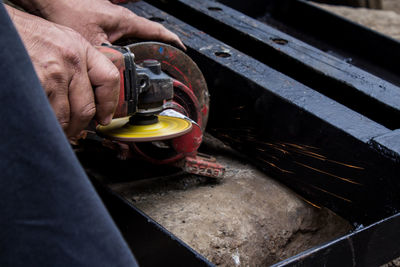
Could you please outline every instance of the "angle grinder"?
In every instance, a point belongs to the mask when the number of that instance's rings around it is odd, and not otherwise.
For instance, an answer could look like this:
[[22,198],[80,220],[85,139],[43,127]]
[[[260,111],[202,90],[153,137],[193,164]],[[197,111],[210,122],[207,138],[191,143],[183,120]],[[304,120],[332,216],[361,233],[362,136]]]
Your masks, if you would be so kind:
[[140,64],[135,64],[135,56],[128,47],[112,46],[106,45],[97,48],[104,54],[118,67],[121,76],[120,95],[117,109],[114,118],[110,124],[106,126],[98,125],[97,130],[98,134],[113,140],[128,142],[135,142],[154,141],[168,139],[180,136],[190,131],[192,127],[192,123],[188,120],[182,118],[158,115],[162,112],[167,101],[171,101],[174,95],[173,79],[161,70],[161,64],[159,61],[152,59],[143,60]]
[[222,177],[225,171],[224,167],[217,163],[214,158],[198,153],[198,149],[202,141],[203,133],[207,124],[209,109],[209,95],[205,80],[198,66],[182,51],[172,46],[156,42],[141,42],[123,46],[102,46],[97,48],[103,53],[118,67],[121,77],[119,102],[112,122],[106,126],[98,125],[96,129],[97,134],[105,138],[103,145],[119,151],[118,157],[122,159],[133,157],[144,159],[155,164],[170,164],[181,168],[186,172],[213,177]]

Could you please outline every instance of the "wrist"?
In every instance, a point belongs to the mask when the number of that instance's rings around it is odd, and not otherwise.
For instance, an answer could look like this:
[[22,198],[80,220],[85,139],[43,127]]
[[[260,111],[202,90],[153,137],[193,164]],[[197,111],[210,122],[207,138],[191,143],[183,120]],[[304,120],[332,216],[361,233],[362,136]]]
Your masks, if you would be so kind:
[[[39,30],[39,26],[43,20],[38,17],[19,10],[9,6],[5,4],[5,7],[12,21],[24,44],[28,51],[30,47],[35,45],[35,39],[38,35],[40,36]],[[49,27],[46,28],[49,29]]]
[[45,0],[11,0],[9,1],[23,8],[26,12],[37,15],[43,17],[44,17],[51,12],[52,7],[54,4],[54,2],[58,2],[59,1]]

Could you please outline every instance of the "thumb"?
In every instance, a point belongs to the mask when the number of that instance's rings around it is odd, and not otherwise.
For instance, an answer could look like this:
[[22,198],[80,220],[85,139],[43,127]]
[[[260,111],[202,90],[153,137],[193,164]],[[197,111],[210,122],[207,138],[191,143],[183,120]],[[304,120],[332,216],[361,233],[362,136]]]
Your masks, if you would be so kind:
[[[123,35],[135,37],[142,39],[155,40],[163,41],[168,43],[172,43],[181,48],[186,50],[186,48],[180,39],[177,35],[170,31],[161,24],[156,22],[151,21],[143,17],[139,16],[135,14],[129,10],[125,9],[126,15],[123,17],[125,18],[122,22]],[[110,35],[110,41],[112,42],[119,37],[118,34]]]

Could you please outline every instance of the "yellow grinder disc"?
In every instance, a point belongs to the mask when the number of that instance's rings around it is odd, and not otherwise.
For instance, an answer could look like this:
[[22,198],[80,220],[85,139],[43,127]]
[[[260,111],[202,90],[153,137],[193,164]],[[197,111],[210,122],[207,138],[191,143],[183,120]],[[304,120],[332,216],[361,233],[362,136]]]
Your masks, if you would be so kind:
[[158,122],[150,125],[133,125],[129,123],[129,117],[113,119],[109,125],[105,126],[98,125],[96,129],[98,134],[113,140],[137,142],[152,141],[163,140],[172,138],[183,135],[191,130],[192,126],[190,121],[180,118],[158,115]]

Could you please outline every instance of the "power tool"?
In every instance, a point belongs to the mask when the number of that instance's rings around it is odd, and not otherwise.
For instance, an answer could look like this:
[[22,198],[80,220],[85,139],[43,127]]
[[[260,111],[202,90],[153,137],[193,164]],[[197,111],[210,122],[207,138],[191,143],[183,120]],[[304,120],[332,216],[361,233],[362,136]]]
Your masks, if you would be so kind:
[[211,177],[223,177],[225,169],[216,162],[214,158],[199,154],[197,151],[202,141],[203,132],[208,119],[209,105],[209,96],[205,79],[196,64],[182,51],[172,46],[156,42],[142,42],[123,46],[115,46],[105,45],[97,48],[114,63],[119,70],[121,79],[119,102],[112,122],[106,126],[97,125],[96,130],[98,135],[105,138],[103,144],[119,151],[120,158],[139,157],[156,164],[170,164],[181,167],[188,172]]

